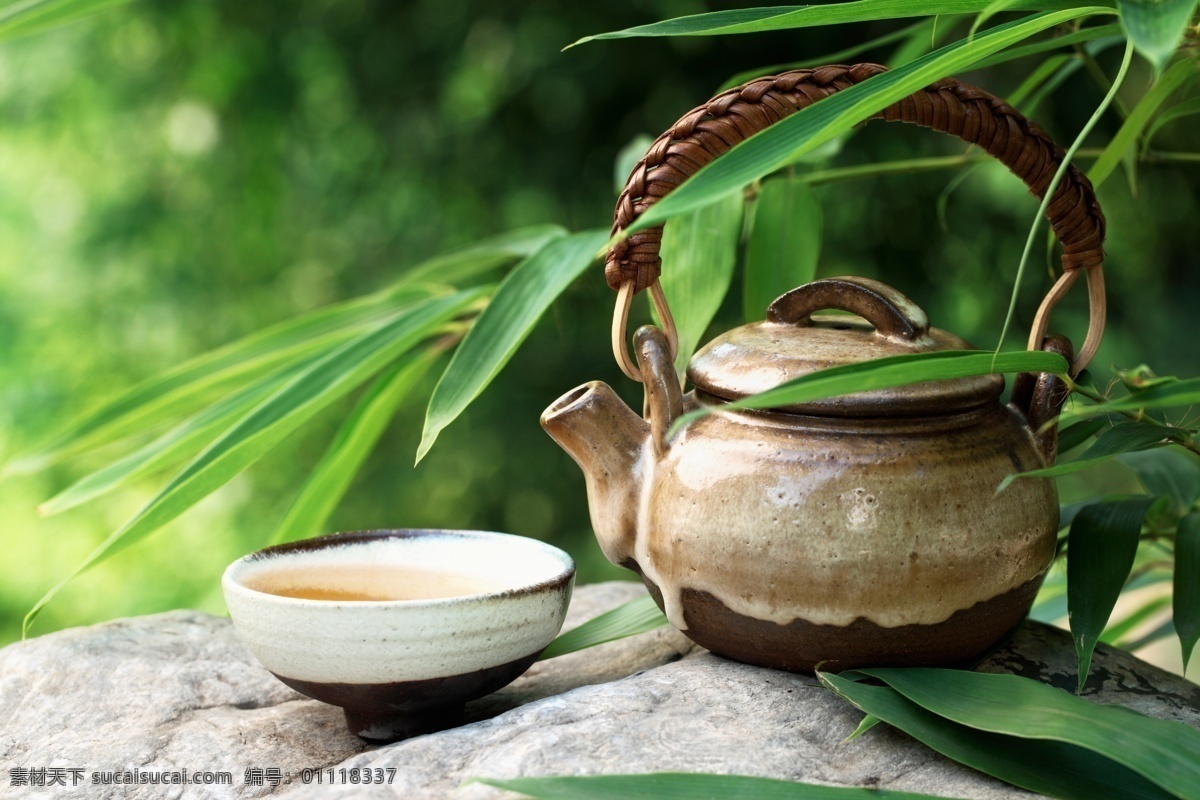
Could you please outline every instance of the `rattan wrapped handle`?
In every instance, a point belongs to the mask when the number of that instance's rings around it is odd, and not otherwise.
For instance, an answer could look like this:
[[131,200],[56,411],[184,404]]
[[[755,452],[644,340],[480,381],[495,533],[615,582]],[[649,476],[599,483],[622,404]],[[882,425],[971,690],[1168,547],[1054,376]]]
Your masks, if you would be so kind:
[[[644,211],[701,168],[742,141],[783,118],[837,92],[882,73],[886,68],[875,63],[802,69],[756,79],[722,93],[682,117],[653,143],[644,157],[635,165],[617,204],[613,224],[614,235],[629,227]],[[1024,181],[1034,196],[1041,199],[1066,154],[1041,128],[1000,99],[980,89],[947,77],[883,110],[871,118],[907,122],[949,133],[988,152]],[[1091,312],[1088,337],[1074,365],[1076,372],[1087,364],[1098,346],[1104,323],[1104,296],[1101,270],[1105,221],[1088,178],[1072,165],[1060,182],[1046,213],[1052,228],[1063,247],[1062,260],[1064,275],[1042,304],[1030,340],[1030,348],[1041,348],[1049,311],[1084,269],[1089,277]],[[605,262],[608,284],[626,295],[654,286],[660,273],[661,226],[637,232],[613,245]]]

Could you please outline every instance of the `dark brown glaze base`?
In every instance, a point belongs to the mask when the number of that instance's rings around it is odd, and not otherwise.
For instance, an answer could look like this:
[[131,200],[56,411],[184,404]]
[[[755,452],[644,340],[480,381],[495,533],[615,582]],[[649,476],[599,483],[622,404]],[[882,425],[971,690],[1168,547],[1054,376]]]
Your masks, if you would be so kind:
[[343,708],[350,731],[361,738],[375,742],[392,742],[418,734],[447,729],[461,723],[465,702],[489,694],[505,686],[524,673],[540,654],[540,650],[527,656],[499,665],[467,673],[438,678],[378,684],[323,683],[297,679],[275,674],[283,683],[314,699]]
[[[860,618],[845,626],[811,624],[800,619],[784,626],[735,613],[709,592],[684,589],[681,597],[687,637],[714,653],[745,663],[797,672],[812,672],[819,664],[823,670],[833,672],[869,666],[972,666],[1009,638],[1025,617],[1043,580],[1041,575],[1015,589],[956,613],[943,622],[930,625],[917,624],[886,628]],[[664,606],[659,588],[642,576],[660,609]]]

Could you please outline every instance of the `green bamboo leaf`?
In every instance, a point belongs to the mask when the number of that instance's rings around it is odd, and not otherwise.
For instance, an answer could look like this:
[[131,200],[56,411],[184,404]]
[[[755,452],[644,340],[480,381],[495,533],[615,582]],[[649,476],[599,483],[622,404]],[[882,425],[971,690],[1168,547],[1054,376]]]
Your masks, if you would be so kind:
[[1068,598],[1070,627],[1078,656],[1078,692],[1082,691],[1088,676],[1093,651],[1106,625],[1132,567],[1135,558],[1143,520],[1155,498],[1139,498],[1092,504],[1081,509],[1070,526],[1067,547]]
[[824,398],[930,381],[1012,372],[1042,372],[1064,375],[1069,366],[1061,356],[1043,351],[1016,351],[996,354],[976,351],[936,351],[911,355],[895,356],[829,368],[805,375],[762,393],[733,402],[712,406],[703,406],[678,418],[670,430],[676,431],[695,419],[716,411],[743,408],[769,408],[802,403]]
[[[1062,71],[1064,65],[1071,63],[1077,64],[1077,60],[1066,54],[1057,54],[1042,61],[1014,91],[1007,96],[1007,101],[1016,108],[1023,109],[1026,100],[1034,94],[1036,90]],[[1028,114],[1028,110],[1022,112]]]
[[817,673],[823,684],[858,708],[903,731],[932,749],[960,763],[1025,789],[1067,800],[1094,800],[1101,797],[1113,797],[1161,800],[1174,797],[1128,768],[1077,745],[1056,741],[1039,741],[980,730],[946,719],[914,702],[889,686],[872,686],[829,673]]
[[[868,21],[940,15],[971,14],[981,12],[990,4],[990,0],[854,0],[847,2],[815,5],[738,9],[690,15],[616,31],[583,37],[568,47],[572,47],[593,41],[638,37],[703,36],[751,33]],[[1073,8],[1068,0],[1016,0],[1011,9],[1026,11],[1053,11]]]
[[1120,398],[1090,405],[1081,405],[1072,409],[1069,415],[1072,418],[1088,418],[1108,413],[1166,409],[1190,406],[1200,402],[1200,378],[1191,378],[1137,392]]
[[1197,0],[1117,0],[1120,19],[1128,37],[1137,49],[1153,66],[1156,73],[1160,72],[1177,47],[1197,6]]
[[1038,478],[1055,477],[1074,473],[1103,463],[1117,456],[1160,446],[1171,441],[1182,441],[1187,435],[1186,431],[1147,422],[1130,421],[1116,424],[1102,432],[1088,449],[1075,458],[1052,466],[1007,476],[997,490],[1002,490],[1018,478]]
[[271,538],[271,544],[292,541],[313,535],[319,531],[344,495],[350,484],[376,445],[400,404],[408,397],[440,355],[440,350],[432,348],[402,360],[387,369],[367,391],[341,426],[328,448],[310,475]]
[[389,315],[444,291],[426,286],[392,288],[368,296],[322,308],[272,326],[197,357],[141,383],[76,420],[31,452],[25,453],[5,466],[5,473],[24,473],[36,471],[73,455],[117,441],[166,420],[188,414],[245,381],[289,361],[302,358],[350,338]]
[[[648,208],[624,234],[661,224],[671,217],[695,210],[795,161],[799,157],[853,127],[876,112],[945,76],[963,70],[985,57],[1043,30],[1073,19],[1112,12],[1097,5],[1038,15],[995,27],[971,41],[958,41],[907,64],[839,92],[781,120],[735,146],[729,152],[709,163],[667,196]],[[813,10],[832,6],[812,6]]]
[[0,41],[15,38],[73,22],[114,7],[127,4],[131,0],[18,0],[0,8]]
[[1175,64],[1156,80],[1152,87],[1135,106],[1088,172],[1088,178],[1096,188],[1100,187],[1125,156],[1136,152],[1138,139],[1163,103],[1188,79],[1198,74],[1195,64],[1185,59]]
[[1121,648],[1135,654],[1140,650],[1177,633],[1172,620],[1168,619],[1153,630],[1134,640],[1126,640],[1119,643]]
[[972,24],[967,38],[973,38],[981,27],[992,17],[998,14],[1013,10],[1017,4],[1017,0],[992,0],[985,8],[981,10]]
[[[974,729],[1029,739],[1063,742],[1090,750],[1126,767],[1181,798],[1196,800],[1200,794],[1200,731],[1183,723],[1152,718],[1122,706],[1094,703],[1033,680],[1013,675],[975,673],[959,670],[924,668],[869,668],[859,672],[880,679],[917,704],[942,717]],[[1113,797],[1112,792],[1092,796]]]
[[1082,445],[1094,436],[1107,428],[1108,424],[1102,420],[1087,420],[1070,426],[1060,431],[1058,437],[1058,452],[1062,454]]
[[399,314],[332,351],[308,367],[257,406],[207,448],[167,484],[154,498],[101,544],[75,570],[46,593],[25,616],[23,634],[39,612],[69,580],[95,564],[133,544],[164,525],[241,472],[328,405],[355,388],[485,295],[483,290],[469,290],[447,297],[429,299]]
[[1166,595],[1152,598],[1111,624],[1106,627],[1100,637],[1101,642],[1107,644],[1117,644],[1126,637],[1129,633],[1155,614],[1165,608],[1171,601],[1170,597]]
[[673,219],[665,228],[660,253],[664,267],[660,280],[664,293],[669,299],[678,332],[677,371],[682,374],[697,346],[720,306],[730,286],[737,254],[744,203],[740,194],[729,196],[690,214]]
[[[940,33],[943,37],[948,33],[952,32],[958,21],[966,17],[960,16],[947,16],[935,15],[922,21],[928,23],[928,27],[925,31],[917,30],[912,32],[888,57],[886,65],[890,67],[901,66],[929,53],[937,44],[936,39]],[[845,63],[843,62],[825,62],[829,63]]]
[[[1063,54],[1057,70],[1034,91],[1024,95],[1019,87],[1007,100],[1028,116],[1032,116],[1043,100],[1051,95],[1072,75],[1085,65],[1078,53]],[[1125,44],[1126,40],[1119,25],[1093,27],[1049,41],[1064,44],[1077,38],[1086,43],[1085,53],[1092,58],[1113,46]],[[973,68],[980,69],[995,63],[1002,63],[1024,48],[1013,48],[1002,53],[994,59],[987,59]],[[1051,231],[1047,231],[1047,244],[1046,257],[1048,266],[1052,269],[1057,267],[1053,257],[1056,239]]]
[[606,232],[593,230],[553,239],[511,271],[500,284],[489,303],[459,346],[433,392],[428,408],[416,461],[420,461],[432,446],[441,430],[451,423],[487,386],[529,334],[546,309],[590,264],[607,238]]
[[853,741],[875,727],[883,721],[880,718],[871,714],[866,714],[852,733],[843,740],[843,744]]
[[850,63],[864,53],[910,37],[920,37],[928,41],[933,26],[933,20],[928,18],[870,40],[815,57],[742,71],[729,78],[718,88],[717,94],[756,78],[795,69],[841,63]]
[[1175,548],[1175,563],[1173,593],[1173,626],[1180,640],[1185,671],[1200,635],[1200,513],[1192,512],[1181,520],[1177,529]]
[[777,297],[787,291],[811,281],[815,276],[821,247],[822,219],[820,200],[812,187],[801,178],[785,178],[766,181],[761,188],[755,201],[752,228],[747,245],[743,293],[743,307],[746,320],[763,319],[766,307]]
[[1157,117],[1147,131],[1143,138],[1143,152],[1147,149],[1160,129],[1178,119],[1200,113],[1200,95],[1180,103],[1170,108]]
[[1030,44],[1007,49],[1000,53],[981,60],[972,66],[971,70],[980,70],[1019,59],[1072,45],[1104,40],[1106,47],[1124,40],[1123,32],[1120,24],[1092,26]]
[[540,225],[515,230],[436,257],[409,269],[396,284],[364,297],[318,309],[270,327],[198,357],[146,381],[78,419],[42,445],[5,465],[5,473],[24,473],[39,470],[78,453],[116,441],[164,420],[175,419],[226,393],[251,375],[257,375],[286,361],[323,348],[331,342],[355,334],[391,314],[445,290],[430,283],[442,284],[469,279],[539,250],[547,243],[566,234],[564,229],[554,225]]
[[60,513],[108,493],[142,476],[169,465],[200,449],[254,406],[325,354],[325,352],[299,360],[269,374],[194,415],[126,456],[83,478],[37,507],[40,514],[48,515]]
[[397,285],[408,285],[420,283],[431,283],[443,285],[458,285],[491,270],[530,256],[542,249],[550,242],[566,235],[567,231],[559,225],[544,224],[521,228],[500,234],[425,261],[405,271]]
[[625,603],[586,622],[579,626],[561,634],[543,651],[539,660],[545,660],[660,628],[669,624],[666,618],[650,596],[645,596]]
[[758,777],[696,773],[652,773],[648,774],[578,776],[496,779],[475,778],[476,782],[543,800],[630,800],[634,798],[652,798],[656,800],[699,800],[703,798],[719,798],[723,800],[945,800],[929,795],[883,789],[818,785]]
[[1161,448],[1121,455],[1121,461],[1134,470],[1143,486],[1149,494],[1170,498],[1175,516],[1181,516],[1189,511],[1200,498],[1200,466],[1195,457],[1177,448]]

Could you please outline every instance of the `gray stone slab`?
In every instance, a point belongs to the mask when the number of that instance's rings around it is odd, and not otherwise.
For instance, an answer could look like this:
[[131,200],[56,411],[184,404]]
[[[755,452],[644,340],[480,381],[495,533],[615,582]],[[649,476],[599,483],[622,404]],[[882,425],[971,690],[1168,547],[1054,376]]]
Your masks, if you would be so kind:
[[[82,769],[84,782],[103,772],[227,771],[232,777],[232,786],[90,785],[79,796],[102,798],[244,797],[493,798],[504,794],[468,781],[472,778],[665,771],[736,773],[847,785],[872,786],[983,800],[1032,796],[942,758],[888,726],[879,726],[853,742],[843,743],[862,715],[806,677],[731,662],[702,651],[674,630],[664,629],[537,664],[508,688],[468,705],[468,725],[374,748],[346,733],[340,711],[300,696],[277,681],[245,650],[228,619],[180,611],[59,632],[0,649],[0,797],[57,797],[55,790],[13,786],[9,769]],[[1123,652],[1100,648],[1086,696],[1200,727],[1200,687],[1150,666]],[[1031,622],[982,666],[987,671],[1020,673],[1071,690],[1074,685],[1074,651],[1068,634]],[[568,628],[644,593],[639,584],[615,582],[577,588],[567,620]],[[305,771],[349,768],[394,769],[390,785],[338,785],[301,783]],[[246,784],[246,770],[264,769],[262,785]],[[273,786],[266,771],[273,767],[285,779]]]

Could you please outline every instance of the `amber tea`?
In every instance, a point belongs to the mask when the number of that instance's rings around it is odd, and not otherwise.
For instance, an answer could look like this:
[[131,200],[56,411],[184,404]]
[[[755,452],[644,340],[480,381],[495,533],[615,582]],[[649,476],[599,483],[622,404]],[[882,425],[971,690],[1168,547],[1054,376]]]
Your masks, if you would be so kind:
[[384,601],[437,599],[490,593],[503,590],[505,586],[499,581],[474,575],[395,564],[324,564],[320,565],[295,565],[269,572],[245,581],[245,586],[256,591],[292,598],[332,601]]

